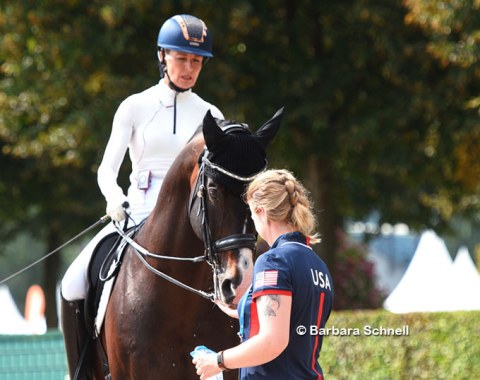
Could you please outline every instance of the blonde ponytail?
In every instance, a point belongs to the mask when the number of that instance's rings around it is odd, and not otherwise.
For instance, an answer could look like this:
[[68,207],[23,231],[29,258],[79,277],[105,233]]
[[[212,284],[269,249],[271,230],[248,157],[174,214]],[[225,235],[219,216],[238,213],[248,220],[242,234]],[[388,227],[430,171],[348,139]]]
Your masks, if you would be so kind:
[[272,169],[264,172],[257,176],[250,184],[246,192],[246,200],[255,207],[261,207],[267,212],[267,217],[271,220],[284,222],[292,225],[308,238],[311,245],[320,242],[319,234],[315,232],[316,221],[313,212],[309,193],[303,185],[296,179],[292,173],[287,170],[281,169]]

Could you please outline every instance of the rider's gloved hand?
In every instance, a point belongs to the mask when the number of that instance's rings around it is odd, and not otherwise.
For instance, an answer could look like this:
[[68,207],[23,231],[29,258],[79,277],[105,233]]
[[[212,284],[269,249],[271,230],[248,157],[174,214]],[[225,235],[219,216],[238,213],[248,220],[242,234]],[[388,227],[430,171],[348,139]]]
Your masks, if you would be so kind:
[[[126,212],[125,205],[128,205],[128,203],[127,199],[123,194],[122,197],[117,198],[107,202],[107,206],[106,211],[107,215],[114,221],[118,222],[122,221],[127,217]],[[127,207],[128,210],[128,206]]]

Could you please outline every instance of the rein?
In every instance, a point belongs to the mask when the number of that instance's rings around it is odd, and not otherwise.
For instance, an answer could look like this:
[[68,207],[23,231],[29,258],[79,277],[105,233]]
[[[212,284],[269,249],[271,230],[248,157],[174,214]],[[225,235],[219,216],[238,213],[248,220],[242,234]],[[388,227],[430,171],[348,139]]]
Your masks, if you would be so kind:
[[241,248],[249,248],[254,249],[256,244],[256,237],[252,234],[248,234],[244,233],[231,235],[212,242],[211,232],[208,221],[207,203],[205,193],[205,186],[206,178],[205,167],[207,166],[229,177],[246,183],[251,181],[258,175],[265,170],[266,166],[259,172],[249,177],[242,177],[223,168],[211,162],[207,157],[209,152],[207,148],[205,148],[201,158],[201,163],[197,181],[190,198],[189,212],[190,214],[195,197],[200,198],[200,207],[198,212],[202,214],[202,229],[203,241],[205,249],[203,256],[191,257],[181,257],[169,256],[152,253],[140,245],[124,232],[119,223],[113,222],[118,233],[133,249],[138,258],[147,269],[156,275],[182,288],[213,302],[215,299],[215,294],[196,289],[160,271],[147,262],[146,257],[155,259],[197,262],[207,261],[214,271],[214,286],[216,286],[216,278],[218,263],[218,253]]
[[159,255],[151,253],[128,236],[121,228],[118,223],[114,222],[114,226],[121,237],[130,245],[134,248],[134,252],[145,267],[153,273],[158,276],[184,289],[194,293],[210,301],[214,302],[214,294],[195,289],[158,270],[146,261],[145,256],[158,259],[166,259],[199,262],[205,260],[204,256],[201,256],[193,258],[183,258]]
[[97,221],[58,247],[52,251],[46,254],[37,260],[28,265],[22,269],[16,272],[0,281],[0,285],[21,274],[27,270],[35,266],[41,262],[45,260],[65,247],[85,234],[111,218],[107,215],[104,215]]

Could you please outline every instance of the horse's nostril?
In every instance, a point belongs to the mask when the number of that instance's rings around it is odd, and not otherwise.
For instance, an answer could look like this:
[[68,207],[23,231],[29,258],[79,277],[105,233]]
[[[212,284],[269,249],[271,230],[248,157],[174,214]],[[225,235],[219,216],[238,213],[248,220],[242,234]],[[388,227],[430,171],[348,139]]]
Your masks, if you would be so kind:
[[225,279],[222,284],[222,291],[224,295],[232,292],[232,281],[229,279]]
[[226,303],[228,303],[232,302],[235,296],[235,293],[234,293],[232,281],[229,279],[225,279],[222,283],[221,287],[222,291],[222,294],[224,298]]

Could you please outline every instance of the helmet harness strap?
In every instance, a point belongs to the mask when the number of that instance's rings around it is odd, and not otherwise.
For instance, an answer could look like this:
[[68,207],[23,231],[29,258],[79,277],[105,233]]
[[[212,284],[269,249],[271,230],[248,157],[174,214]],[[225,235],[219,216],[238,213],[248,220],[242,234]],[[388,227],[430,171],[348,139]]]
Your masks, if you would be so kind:
[[176,122],[177,106],[176,108],[177,98],[178,94],[190,90],[188,89],[183,89],[179,87],[174,83],[170,77],[167,69],[166,68],[165,57],[166,53],[165,49],[161,48],[158,55],[159,61],[160,77],[163,78],[167,75],[168,80],[168,84],[171,89],[175,92],[174,99],[174,105],[173,110],[174,114],[173,125],[173,134],[176,134]]

